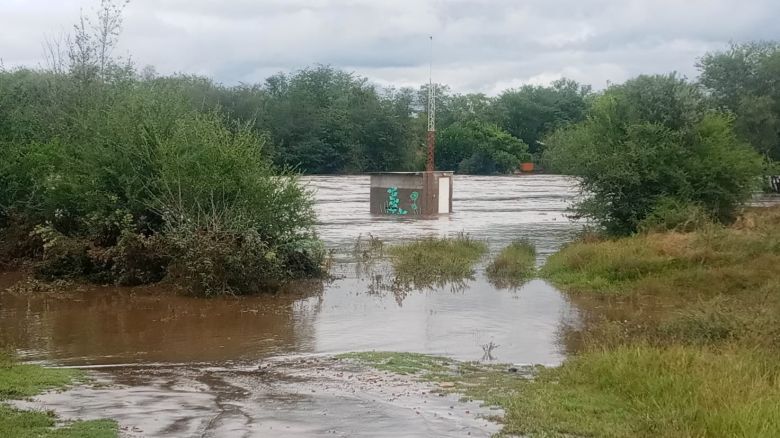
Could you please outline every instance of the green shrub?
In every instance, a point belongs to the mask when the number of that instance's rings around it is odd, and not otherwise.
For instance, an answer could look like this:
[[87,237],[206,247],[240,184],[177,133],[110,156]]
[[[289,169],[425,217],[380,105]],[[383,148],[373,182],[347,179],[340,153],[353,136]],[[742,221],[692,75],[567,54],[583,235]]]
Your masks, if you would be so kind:
[[325,246],[321,240],[312,238],[302,238],[283,244],[278,247],[278,252],[287,278],[313,278],[322,276],[325,272],[323,272],[323,264],[326,253]]
[[527,153],[528,145],[494,124],[474,120],[470,121],[454,123],[439,133],[439,142],[437,146],[437,169],[456,169],[459,173],[478,174],[506,173],[515,170],[520,162],[522,154]]
[[322,253],[315,253],[311,244],[307,247],[305,243],[295,250],[288,247],[281,249],[269,246],[257,231],[251,230],[241,233],[229,230],[209,229],[189,229],[184,228],[167,233],[174,256],[169,272],[174,281],[196,295],[208,296],[250,294],[272,290],[284,281],[305,276],[315,276],[321,273],[319,266],[313,264],[322,260]]
[[5,217],[5,222],[0,228],[0,265],[13,263],[18,260],[26,260],[37,259],[42,255],[43,249],[43,243],[39,236],[34,232],[35,226],[17,215]]
[[108,269],[104,269],[108,282],[128,286],[153,283],[162,280],[167,274],[167,269],[171,259],[170,250],[166,239],[159,234],[155,234],[147,236],[141,233],[125,230],[115,245],[110,247],[101,253],[96,254],[92,257],[99,257]]
[[703,100],[696,87],[673,75],[665,76],[641,76],[622,85],[613,86],[595,100],[586,121],[554,133],[546,142],[545,161],[560,171],[580,177],[582,189],[591,196],[579,204],[576,209],[579,215],[595,219],[611,234],[628,234],[636,231],[642,221],[658,207],[659,203],[670,199],[680,204],[700,206],[706,214],[721,222],[733,221],[738,207],[752,195],[762,173],[760,156],[736,137],[730,116],[706,111]]
[[[134,82],[125,78],[109,84],[76,84],[66,75],[55,75],[42,82],[37,74],[21,72],[3,77],[15,85],[0,84],[0,102],[15,102],[20,112],[0,112],[0,123],[10,122],[9,130],[0,130],[0,231],[14,242],[0,245],[0,258],[41,257],[36,271],[41,278],[83,278],[100,283],[141,284],[158,281],[168,273],[169,264],[176,261],[176,272],[182,272],[181,266],[199,266],[209,272],[221,269],[208,263],[228,263],[224,272],[240,272],[240,266],[261,267],[256,276],[269,274],[269,282],[319,275],[324,251],[313,232],[314,218],[312,198],[293,173],[272,167],[266,135],[252,131],[248,125],[231,123],[217,110],[204,113],[195,110],[176,82]],[[250,290],[260,289],[246,278],[221,288],[218,281],[201,281],[203,291],[227,290],[236,294],[244,284]],[[51,97],[54,92],[58,97],[47,109],[41,100],[26,101],[28,95]],[[261,260],[269,251],[277,255],[272,267]],[[192,232],[191,243],[175,233],[184,228]],[[39,229],[29,237],[17,231]],[[193,259],[198,253],[209,259],[199,262]],[[24,123],[31,123],[36,129],[26,129]]]
[[69,237],[57,231],[50,226],[38,226],[34,233],[39,236],[43,242],[43,255],[41,260],[36,266],[36,274],[45,279],[68,278],[75,278],[87,276],[92,272],[92,261],[89,255],[90,243],[87,239],[79,237]]
[[637,227],[639,231],[648,232],[674,231],[683,232],[690,232],[701,228],[714,222],[711,217],[701,205],[685,203],[672,198],[661,198],[646,217],[640,221]]

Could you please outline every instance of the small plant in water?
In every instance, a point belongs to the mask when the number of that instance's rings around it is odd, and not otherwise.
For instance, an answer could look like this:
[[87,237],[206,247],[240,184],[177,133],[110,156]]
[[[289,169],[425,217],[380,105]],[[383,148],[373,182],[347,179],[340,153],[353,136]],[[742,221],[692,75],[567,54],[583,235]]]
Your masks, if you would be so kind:
[[535,274],[536,252],[534,245],[529,241],[525,239],[520,239],[514,241],[502,250],[488,266],[486,270],[489,281],[498,288],[516,288],[520,286]]
[[496,360],[492,353],[496,349],[501,345],[495,344],[492,340],[488,343],[482,345],[483,352],[482,361],[492,361]]
[[474,266],[482,257],[487,250],[487,246],[484,242],[472,239],[468,234],[461,233],[453,237],[426,237],[404,244],[388,248],[392,265],[399,280],[417,287],[424,287],[439,286],[452,282],[457,282],[467,279],[473,278]]
[[369,232],[365,239],[362,234],[358,236],[353,247],[353,255],[358,262],[366,263],[378,257],[382,257],[384,253],[384,242],[370,233]]

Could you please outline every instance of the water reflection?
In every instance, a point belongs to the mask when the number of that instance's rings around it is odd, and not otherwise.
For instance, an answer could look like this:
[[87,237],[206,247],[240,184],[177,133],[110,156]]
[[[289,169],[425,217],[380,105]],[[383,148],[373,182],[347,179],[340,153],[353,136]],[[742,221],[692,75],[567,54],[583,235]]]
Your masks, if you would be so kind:
[[485,353],[482,346],[494,344],[490,356],[499,361],[554,364],[563,359],[564,350],[559,341],[560,328],[577,320],[577,311],[558,290],[539,279],[501,291],[485,277],[484,266],[479,266],[473,279],[420,289],[397,283],[391,272],[375,265],[368,269],[355,262],[354,239],[371,234],[391,243],[430,234],[452,234],[464,231],[489,243],[491,254],[518,237],[535,243],[540,261],[571,238],[580,227],[566,218],[565,209],[577,194],[572,180],[560,177],[534,176],[530,177],[458,177],[455,182],[454,214],[429,221],[374,217],[368,214],[368,177],[311,177],[306,180],[316,192],[320,234],[336,255],[335,282],[299,285],[279,294],[245,298],[201,299],[176,295],[161,285],[148,288],[89,287],[63,294],[13,294],[0,291],[0,344],[16,345],[27,358],[75,365],[150,362],[201,362],[256,361],[269,356],[291,353],[332,353],[360,350],[389,350],[444,354],[463,360],[479,360]]
[[498,360],[528,363],[558,363],[564,354],[557,346],[557,336],[560,323],[573,317],[574,313],[560,293],[544,281],[534,280],[513,293],[497,291],[482,277],[468,283],[468,287],[458,292],[436,289],[409,293],[399,306],[393,296],[378,296],[356,292],[360,288],[356,280],[341,281],[333,285],[334,293],[324,295],[323,310],[317,321],[317,351],[331,353],[354,350],[412,351],[446,355],[462,360],[479,360],[483,354],[482,346],[492,341],[501,346],[492,353]]
[[0,294],[0,342],[21,348],[29,359],[55,359],[62,364],[109,364],[135,362],[163,362],[218,361],[254,357],[276,353],[311,352],[315,335],[313,325],[322,303],[323,283],[301,283],[294,291],[270,296],[245,297],[210,300],[178,295],[160,286],[145,288],[82,287],[62,293]]

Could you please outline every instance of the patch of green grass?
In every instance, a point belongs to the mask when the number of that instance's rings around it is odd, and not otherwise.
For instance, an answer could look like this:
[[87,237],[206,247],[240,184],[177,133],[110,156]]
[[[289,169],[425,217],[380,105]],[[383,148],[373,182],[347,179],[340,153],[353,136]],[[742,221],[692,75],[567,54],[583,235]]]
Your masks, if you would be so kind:
[[0,404],[0,437],[27,438],[110,438],[118,436],[118,431],[116,422],[109,420],[77,421],[56,428],[57,418],[47,412],[31,411],[22,411]]
[[483,242],[475,240],[464,234],[453,237],[428,237],[404,244],[389,247],[388,251],[392,265],[398,278],[403,282],[423,287],[443,284],[449,282],[472,278],[474,274],[474,266],[487,251],[487,245]]
[[526,240],[516,240],[502,250],[492,261],[488,266],[486,270],[489,281],[500,288],[513,287],[519,286],[533,276],[535,272],[536,253],[535,246]]
[[381,370],[417,375],[423,379],[439,383],[440,391],[460,393],[466,398],[504,409],[502,435],[547,436],[650,437],[659,436],[680,437],[713,436],[773,437],[780,435],[780,364],[770,355],[735,346],[725,351],[705,347],[681,346],[671,348],[637,345],[589,352],[573,357],[557,368],[538,367],[509,373],[506,366],[459,362],[436,357],[409,353],[350,353],[339,357],[360,361]]
[[446,358],[414,353],[399,352],[375,352],[357,352],[338,355],[336,358],[354,360],[369,365],[379,370],[402,374],[435,373],[439,373],[444,371],[454,362]]
[[[566,291],[571,292],[571,299],[597,322],[586,328],[591,344],[602,345],[615,343],[614,334],[621,334],[618,343],[640,340],[660,344],[715,344],[737,340],[756,347],[780,349],[780,249],[780,207],[749,211],[733,227],[707,227],[691,233],[670,232],[642,234],[616,240],[588,241],[575,242],[549,258],[541,273]],[[614,297],[593,303],[593,297]],[[621,326],[621,330],[612,330],[616,324]]]
[[616,240],[592,239],[575,242],[549,258],[541,273],[570,293],[571,300],[580,308],[585,323],[575,332],[579,354],[567,360],[560,368],[542,371],[510,411],[518,415],[515,432],[536,435],[633,436],[746,436],[780,436],[780,308],[780,207],[748,210],[732,227],[706,226],[689,233],[669,232],[640,234]]
[[26,411],[15,409],[2,403],[3,400],[26,398],[47,390],[63,388],[83,377],[83,373],[76,370],[47,368],[36,365],[18,364],[9,354],[0,352],[0,437],[16,437],[23,438],[30,437],[73,438],[80,437],[93,438],[114,437],[118,435],[117,423],[111,420],[77,421],[58,427],[56,417],[46,412]]
[[84,375],[75,369],[57,369],[47,368],[35,365],[25,365],[17,363],[7,355],[1,355],[0,360],[0,400],[7,399],[15,399],[29,397],[40,393],[46,390],[63,388],[70,384],[76,379],[80,378]]
[[688,437],[700,436],[735,437],[767,437],[780,436],[780,367],[771,356],[740,347],[723,351],[691,346],[659,347],[638,345],[585,353],[566,361],[561,367],[542,370],[535,379],[524,386],[521,396],[514,399],[507,410],[507,432],[527,434],[534,436],[592,436],[615,437],[653,436]]

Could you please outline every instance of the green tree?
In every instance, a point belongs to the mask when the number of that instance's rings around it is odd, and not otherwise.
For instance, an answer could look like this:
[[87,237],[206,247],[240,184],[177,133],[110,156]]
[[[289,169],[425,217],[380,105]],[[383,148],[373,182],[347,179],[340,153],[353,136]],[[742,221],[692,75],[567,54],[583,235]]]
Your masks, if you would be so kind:
[[751,144],[755,149],[768,158],[780,161],[780,44],[776,42],[752,42],[744,44],[734,44],[726,51],[708,53],[696,64],[701,72],[700,82],[708,92],[717,107],[732,112],[736,116],[735,127],[739,135]]
[[556,129],[583,120],[591,87],[583,85],[571,80],[560,79],[548,87],[526,85],[518,89],[504,91],[495,101],[492,119],[512,135],[521,139],[529,145],[531,152],[536,153],[543,149],[541,141],[544,137]]
[[473,174],[483,174],[506,173],[517,169],[522,157],[528,151],[528,146],[520,140],[514,137],[494,124],[475,120],[454,123],[439,133],[437,140],[437,147],[436,160],[438,169],[447,170],[455,170],[460,173]]
[[278,148],[277,161],[282,164],[299,168],[306,173],[336,173],[396,169],[408,162],[413,154],[408,134],[409,113],[399,112],[399,107],[392,98],[381,94],[366,79],[326,66],[301,70],[290,75],[279,74],[267,79],[265,88],[268,94],[264,117],[264,124]]
[[668,205],[670,199],[686,205],[699,205],[714,219],[725,221],[732,219],[737,207],[751,195],[761,172],[761,158],[736,136],[731,118],[725,114],[705,111],[701,95],[695,86],[673,75],[641,76],[622,85],[609,87],[594,103],[585,121],[554,133],[547,139],[548,149],[544,157],[555,168],[565,173],[580,177],[582,189],[590,196],[576,207],[578,214],[597,220],[609,233],[624,234],[636,231],[640,223],[660,205]]

